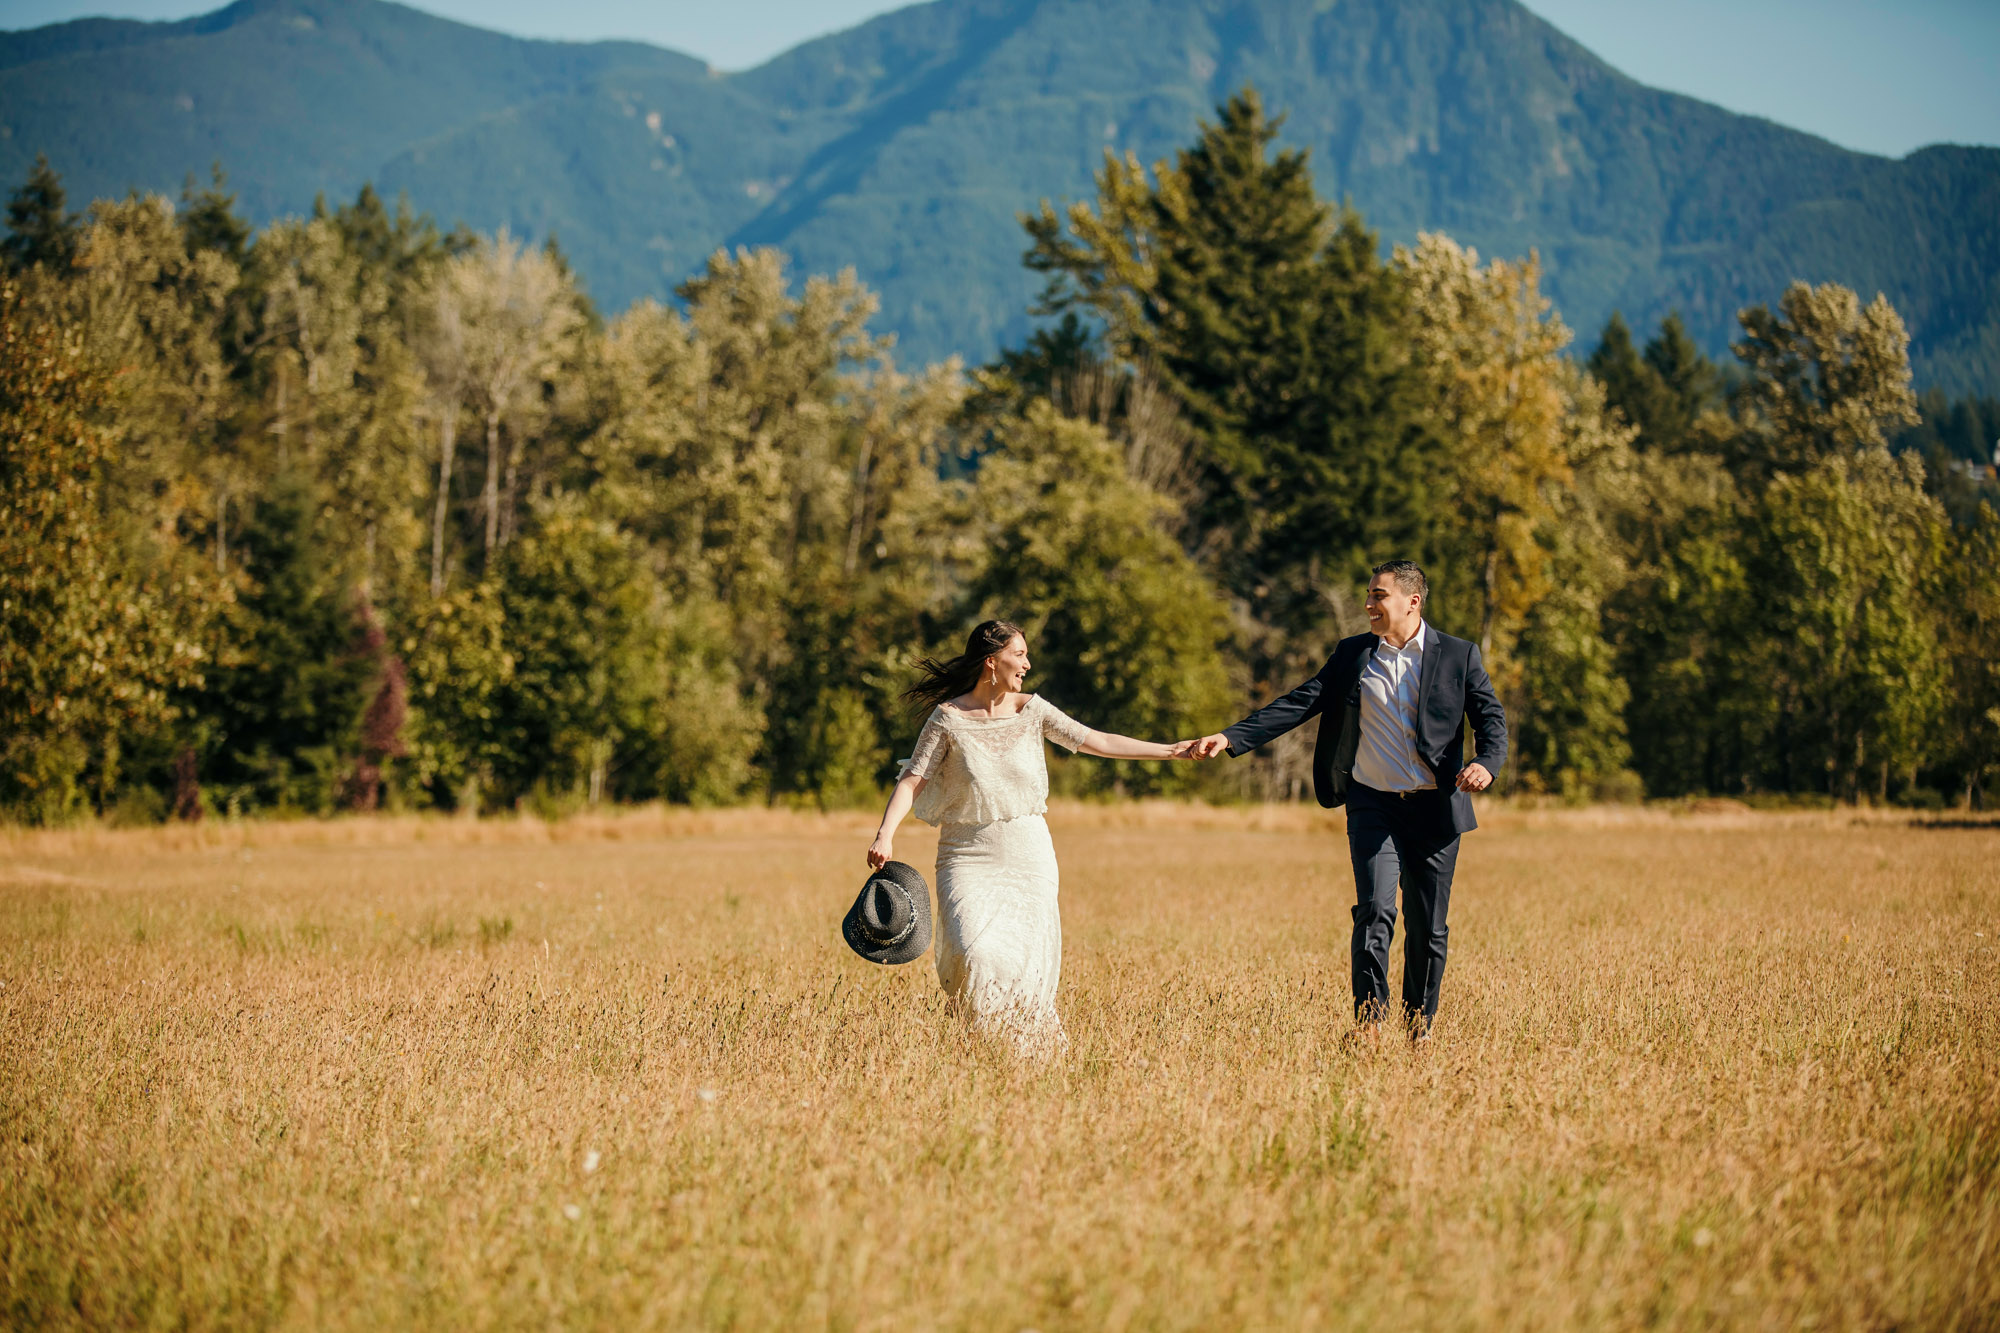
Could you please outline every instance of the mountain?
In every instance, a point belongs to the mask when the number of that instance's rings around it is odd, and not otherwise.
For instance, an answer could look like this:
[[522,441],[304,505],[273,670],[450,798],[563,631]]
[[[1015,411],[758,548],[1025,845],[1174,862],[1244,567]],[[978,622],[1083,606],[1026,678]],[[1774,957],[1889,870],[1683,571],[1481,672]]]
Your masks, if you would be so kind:
[[0,179],[18,181],[45,151],[78,197],[177,188],[220,159],[253,221],[307,209],[317,192],[341,199],[369,180],[444,220],[538,236],[554,230],[606,308],[668,291],[718,245],[779,244],[808,272],[852,267],[883,296],[882,327],[899,331],[906,360],[985,356],[1029,327],[1018,213],[1043,199],[1084,197],[1106,148],[1150,161],[1185,143],[1219,100],[1249,81],[1288,116],[1285,139],[1308,149],[1323,193],[1351,199],[1388,241],[1439,228],[1491,255],[1541,251],[1550,295],[1586,339],[1615,308],[1641,329],[1677,308],[1712,352],[1727,346],[1737,310],[1803,278],[1886,292],[1910,324],[1919,383],[1953,392],[2000,393],[2000,149],[1933,147],[1890,161],[1633,82],[1511,0],[936,0],[800,46],[755,70],[724,76],[687,57],[634,43],[567,44],[510,39],[376,0],[247,0],[171,25],[92,20],[0,35]]

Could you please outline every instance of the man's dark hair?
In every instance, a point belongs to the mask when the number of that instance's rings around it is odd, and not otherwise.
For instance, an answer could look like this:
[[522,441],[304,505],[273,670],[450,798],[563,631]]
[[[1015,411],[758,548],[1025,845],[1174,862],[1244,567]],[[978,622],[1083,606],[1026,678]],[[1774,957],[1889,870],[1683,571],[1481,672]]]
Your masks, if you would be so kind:
[[1388,575],[1393,578],[1398,589],[1406,595],[1416,595],[1428,603],[1428,581],[1422,569],[1413,561],[1405,559],[1389,561],[1376,566],[1371,572],[1371,577]]

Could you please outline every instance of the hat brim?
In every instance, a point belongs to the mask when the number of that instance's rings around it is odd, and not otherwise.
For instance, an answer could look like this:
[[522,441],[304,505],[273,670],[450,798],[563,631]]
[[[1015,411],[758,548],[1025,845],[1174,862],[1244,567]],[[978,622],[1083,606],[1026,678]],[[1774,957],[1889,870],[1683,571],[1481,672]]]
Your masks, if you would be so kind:
[[[842,923],[842,938],[856,954],[871,962],[884,965],[896,965],[913,961],[923,956],[929,948],[932,934],[930,890],[920,873],[906,863],[892,861],[870,875]],[[892,945],[880,945],[869,937],[861,928],[861,903],[869,884],[882,877],[893,881],[907,893],[914,918],[911,929],[903,939]]]

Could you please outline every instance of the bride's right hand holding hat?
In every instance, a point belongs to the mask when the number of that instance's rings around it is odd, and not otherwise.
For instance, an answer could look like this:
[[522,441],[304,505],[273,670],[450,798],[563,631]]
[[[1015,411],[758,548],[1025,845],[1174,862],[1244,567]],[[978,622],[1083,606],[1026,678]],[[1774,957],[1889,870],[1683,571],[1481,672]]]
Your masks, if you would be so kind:
[[930,889],[920,873],[907,863],[890,860],[871,873],[842,923],[843,938],[858,955],[872,962],[889,965],[905,963],[921,957],[929,948],[931,933]]

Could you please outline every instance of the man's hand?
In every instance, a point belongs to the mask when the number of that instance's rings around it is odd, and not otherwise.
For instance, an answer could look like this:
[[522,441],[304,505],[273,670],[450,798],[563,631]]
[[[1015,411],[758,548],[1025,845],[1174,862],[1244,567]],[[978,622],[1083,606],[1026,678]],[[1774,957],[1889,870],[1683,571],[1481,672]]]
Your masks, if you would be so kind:
[[1455,784],[1459,789],[1471,793],[1483,791],[1493,783],[1493,776],[1482,764],[1475,762],[1464,766],[1458,776]]
[[1192,742],[1192,757],[1202,760],[1210,759],[1225,752],[1229,743],[1227,737],[1221,733],[1216,733]]

